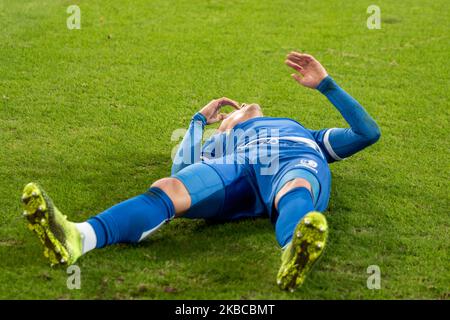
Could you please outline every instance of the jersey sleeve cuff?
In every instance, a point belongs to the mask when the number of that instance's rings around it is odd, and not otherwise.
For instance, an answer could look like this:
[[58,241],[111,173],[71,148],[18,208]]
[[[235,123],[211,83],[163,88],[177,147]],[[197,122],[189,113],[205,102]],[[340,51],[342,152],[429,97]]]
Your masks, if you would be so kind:
[[336,87],[336,83],[332,77],[328,75],[323,79],[317,87],[316,89],[323,94],[326,94],[327,91]]
[[192,117],[192,121],[200,121],[202,124],[202,126],[206,126],[207,124],[207,120],[206,118],[202,113],[198,112]]

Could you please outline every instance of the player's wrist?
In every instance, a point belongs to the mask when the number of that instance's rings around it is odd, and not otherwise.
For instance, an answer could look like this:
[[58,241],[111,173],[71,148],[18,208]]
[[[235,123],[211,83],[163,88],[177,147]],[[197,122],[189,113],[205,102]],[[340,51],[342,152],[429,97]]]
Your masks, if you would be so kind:
[[192,118],[193,121],[200,121],[204,127],[205,126],[207,125],[207,120],[206,116],[201,113],[202,112],[197,112]]
[[320,82],[316,89],[323,94],[325,94],[328,89],[332,88],[335,83],[334,79],[329,75],[326,75]]

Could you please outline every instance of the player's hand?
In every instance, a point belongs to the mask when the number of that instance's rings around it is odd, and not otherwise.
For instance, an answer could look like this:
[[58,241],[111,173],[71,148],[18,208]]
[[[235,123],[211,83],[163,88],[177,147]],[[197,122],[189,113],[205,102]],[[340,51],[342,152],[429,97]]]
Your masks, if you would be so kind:
[[296,52],[292,52],[287,55],[287,58],[285,64],[299,72],[291,75],[297,82],[306,87],[312,88],[316,88],[320,83],[328,74],[324,67],[312,56],[308,54],[304,54]]
[[225,97],[222,98],[213,100],[200,110],[200,112],[204,115],[207,120],[207,124],[211,124],[216,122],[221,121],[227,117],[227,114],[223,113],[219,113],[221,107],[226,106],[230,106],[236,109],[240,109],[239,103],[235,101]]

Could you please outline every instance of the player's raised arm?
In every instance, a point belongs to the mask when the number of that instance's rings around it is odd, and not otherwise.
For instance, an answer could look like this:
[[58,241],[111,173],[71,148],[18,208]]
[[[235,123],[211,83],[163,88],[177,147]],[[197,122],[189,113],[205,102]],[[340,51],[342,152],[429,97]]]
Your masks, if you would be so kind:
[[202,114],[197,112],[192,118],[187,131],[174,156],[171,171],[172,175],[191,164],[198,162],[200,160],[201,148],[201,142],[203,134],[204,126],[207,124],[206,119]]
[[223,97],[223,98],[212,100],[204,107],[192,117],[189,127],[174,157],[171,172],[174,174],[193,163],[199,162],[200,160],[202,145],[202,140],[204,127],[208,124],[211,124],[223,120],[227,115],[219,112],[221,107],[229,105],[239,110],[239,104],[229,98]]
[[340,160],[353,154],[378,141],[380,134],[379,126],[376,123],[361,105],[357,101],[341,88],[337,84],[328,74],[325,69],[315,58],[310,55],[296,52],[291,52],[287,57],[286,64],[300,73],[291,76],[303,86],[318,90],[328,98],[331,103],[335,106],[350,126],[350,128],[334,128],[316,131],[312,131],[312,133],[318,143],[327,153],[330,162]]

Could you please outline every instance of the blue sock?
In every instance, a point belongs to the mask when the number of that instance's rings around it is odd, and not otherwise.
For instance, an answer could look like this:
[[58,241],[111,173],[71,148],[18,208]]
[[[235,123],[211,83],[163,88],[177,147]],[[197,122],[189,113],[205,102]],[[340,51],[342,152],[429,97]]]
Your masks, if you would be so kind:
[[127,200],[112,207],[87,221],[94,229],[97,239],[96,248],[99,248],[117,243],[135,243],[141,240],[160,227],[165,222],[173,218],[175,211],[172,201],[160,188],[151,187],[146,193]]
[[275,227],[276,238],[280,246],[283,247],[291,241],[295,228],[302,218],[305,215],[311,211],[314,211],[313,200],[310,192],[307,188],[299,187],[291,190],[281,197],[278,203],[278,211],[279,215],[276,222]]

